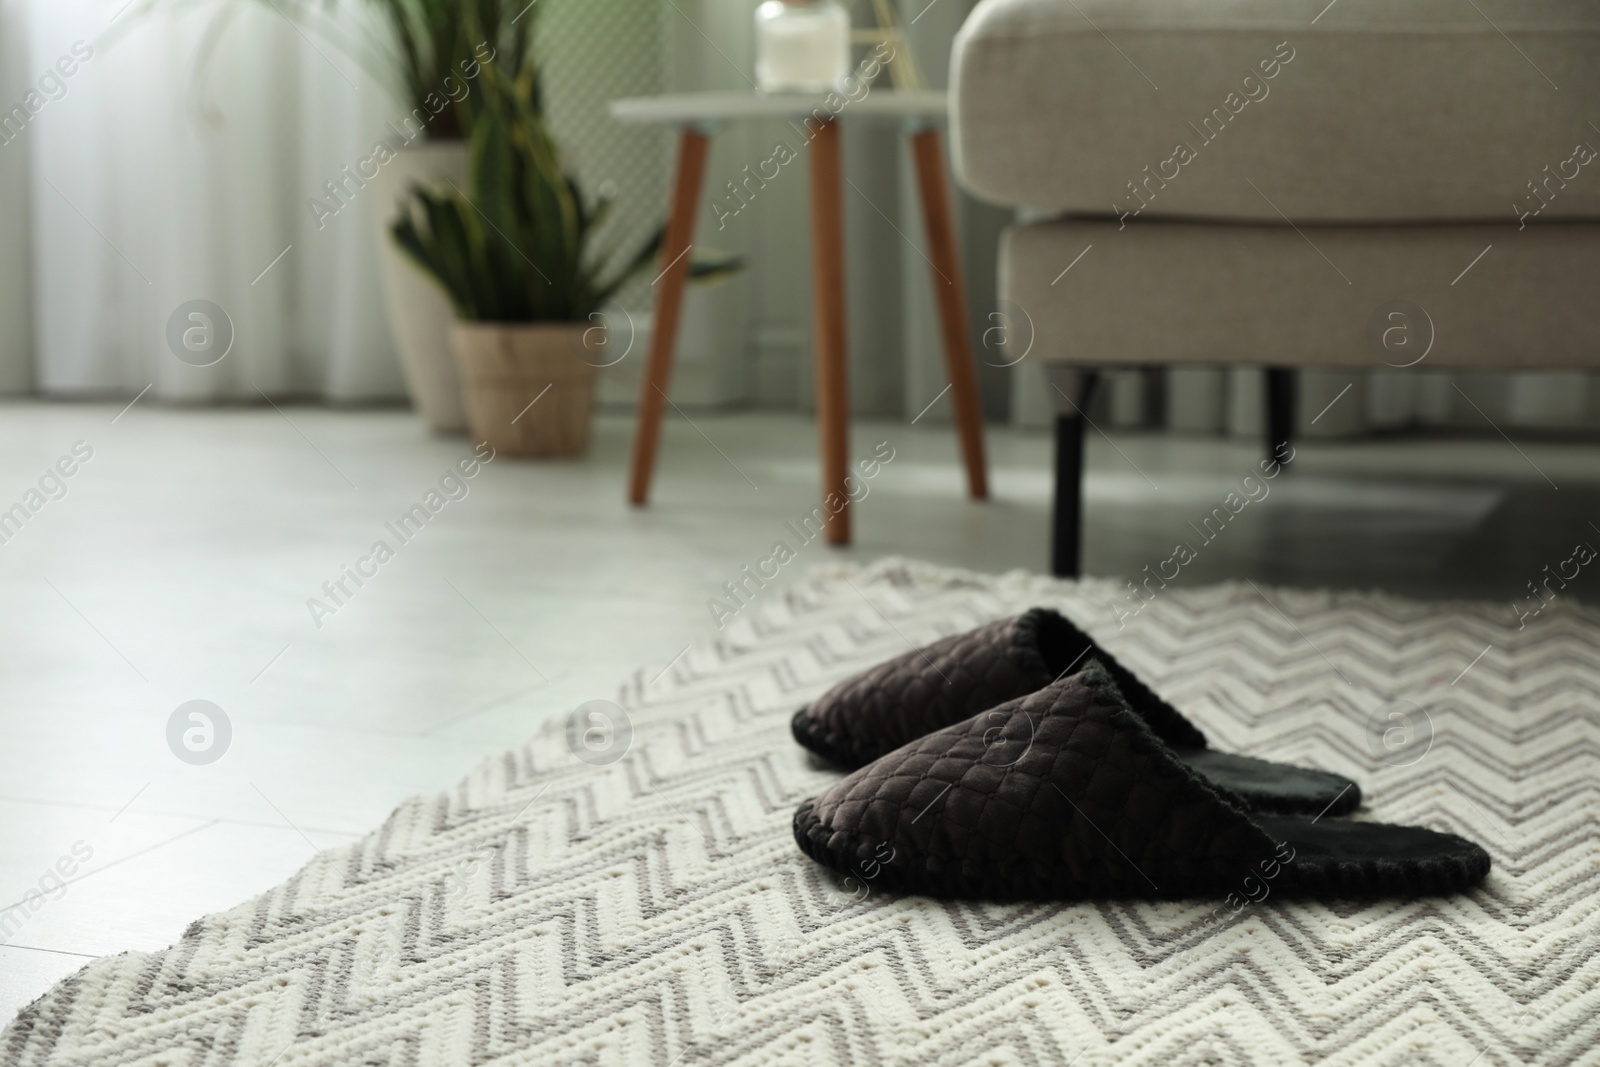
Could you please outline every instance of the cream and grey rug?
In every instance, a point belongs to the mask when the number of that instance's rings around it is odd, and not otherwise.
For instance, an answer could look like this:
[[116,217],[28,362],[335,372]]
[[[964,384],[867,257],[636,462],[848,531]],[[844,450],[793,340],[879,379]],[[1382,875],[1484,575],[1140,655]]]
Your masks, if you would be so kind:
[[[457,1064],[1177,1064],[1562,1064],[1600,1061],[1600,804],[1597,760],[1600,614],[1557,603],[1520,630],[1506,605],[1424,605],[1383,596],[1294,592],[1239,585],[1162,592],[1119,631],[1111,583],[1062,583],[1020,574],[991,578],[890,560],[864,569],[829,568],[747,607],[716,641],[694,647],[668,670],[647,666],[617,698],[631,724],[600,704],[554,723],[525,747],[485,761],[451,792],[409,800],[361,844],[323,853],[285,884],[230,911],[197,920],[170,950],[99,959],[25,1010],[0,1038],[4,1064],[366,1065]],[[793,709],[845,675],[918,644],[1042,602],[1069,611],[1201,724],[1217,746],[1333,769],[1364,783],[1370,817],[1447,829],[1481,841],[1496,863],[1485,886],[1458,898],[1365,906],[1280,903],[1259,883],[1230,902],[999,907],[888,897],[864,879],[842,883],[801,856],[790,837],[791,811],[835,776],[809,762],[787,732]]]

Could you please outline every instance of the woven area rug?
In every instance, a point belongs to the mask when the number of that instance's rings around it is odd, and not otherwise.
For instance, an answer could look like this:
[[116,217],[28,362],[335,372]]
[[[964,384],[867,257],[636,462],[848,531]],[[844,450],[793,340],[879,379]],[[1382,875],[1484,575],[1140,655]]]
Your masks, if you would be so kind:
[[[1506,605],[1428,605],[1375,595],[1294,592],[1237,585],[1162,592],[1119,631],[1113,584],[970,575],[891,559],[863,569],[829,568],[747,607],[716,641],[697,646],[668,669],[645,667],[618,698],[632,723],[559,719],[524,748],[485,761],[451,792],[409,800],[361,844],[323,853],[285,884],[230,911],[197,920],[170,950],[98,959],[24,1011],[0,1038],[4,1064],[408,1065],[415,1064],[1222,1064],[1367,1063],[1469,1065],[1600,1062],[1600,947],[1596,697],[1600,692],[1600,614],[1557,603],[1519,632]],[[1483,843],[1496,864],[1485,886],[1458,898],[1372,905],[1281,903],[1259,885],[1235,901],[993,906],[888,897],[864,879],[841,882],[800,855],[790,832],[792,809],[837,776],[806,758],[787,732],[794,708],[848,674],[918,644],[1036,604],[1067,610],[1203,726],[1216,746],[1335,770],[1361,781],[1370,799],[1363,816],[1451,830]]]

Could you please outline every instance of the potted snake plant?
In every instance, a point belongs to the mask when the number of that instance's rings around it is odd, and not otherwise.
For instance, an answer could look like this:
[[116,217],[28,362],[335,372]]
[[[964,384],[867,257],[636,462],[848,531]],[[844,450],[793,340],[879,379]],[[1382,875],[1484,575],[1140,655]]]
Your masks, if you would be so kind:
[[502,452],[515,455],[560,456],[582,453],[588,443],[597,372],[606,338],[598,313],[629,278],[653,262],[660,244],[659,233],[619,263],[592,248],[594,234],[606,217],[609,201],[588,201],[562,166],[560,155],[538,106],[537,74],[531,64],[511,74],[490,64],[480,77],[481,99],[471,133],[466,185],[415,186],[390,231],[398,248],[443,290],[455,313],[452,342],[470,433]]
[[[468,142],[483,101],[483,73],[491,64],[512,75],[532,67],[533,29],[538,8],[524,0],[362,0],[388,27],[392,45],[386,53],[390,74],[411,109],[404,118],[390,124],[395,155],[377,171],[374,187],[380,233],[380,272],[390,325],[411,398],[420,415],[436,432],[459,432],[467,428],[463,389],[451,351],[450,332],[453,318],[449,304],[387,237],[411,188],[419,182],[466,182]],[[302,5],[320,0],[295,0]]]

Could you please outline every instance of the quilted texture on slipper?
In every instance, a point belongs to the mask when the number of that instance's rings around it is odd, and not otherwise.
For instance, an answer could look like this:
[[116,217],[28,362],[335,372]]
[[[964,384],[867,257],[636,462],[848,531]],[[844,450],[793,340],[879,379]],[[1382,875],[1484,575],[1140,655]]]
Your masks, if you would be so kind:
[[1198,775],[1128,706],[1106,668],[1091,660],[1086,667],[1028,695],[917,739],[848,776],[797,810],[793,827],[799,847],[817,861],[877,889],[949,898],[1039,900],[1225,896],[1268,884],[1280,895],[1351,897],[1443,893],[1467,888],[1487,875],[1489,859],[1481,848],[1456,836],[1419,828],[1289,817],[1254,817],[1243,800]]
[[1214,783],[1239,795],[1260,811],[1340,815],[1358,808],[1362,798],[1357,784],[1332,773],[1229,754],[1207,748],[1203,733],[1066,617],[1048,608],[1035,608],[1018,616],[998,620],[906,653],[840,683],[794,716],[791,729],[798,742],[823,758],[850,769],[861,767],[913,740],[1051,684],[1093,656],[1157,737]]

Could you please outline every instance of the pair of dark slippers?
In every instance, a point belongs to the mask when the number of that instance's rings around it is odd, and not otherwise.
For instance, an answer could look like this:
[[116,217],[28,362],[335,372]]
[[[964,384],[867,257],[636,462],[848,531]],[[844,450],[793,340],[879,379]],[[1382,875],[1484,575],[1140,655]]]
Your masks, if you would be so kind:
[[940,897],[997,900],[1294,896],[1360,898],[1438,894],[1464,890],[1486,877],[1491,858],[1474,842],[1426,828],[1341,820],[1362,802],[1357,784],[1335,774],[1218,752],[1195,726],[1058,612],[1034,609],[908,653],[848,680],[796,714],[792,726],[800,745],[854,772],[799,808],[794,819],[795,840],[811,858],[872,888]]

